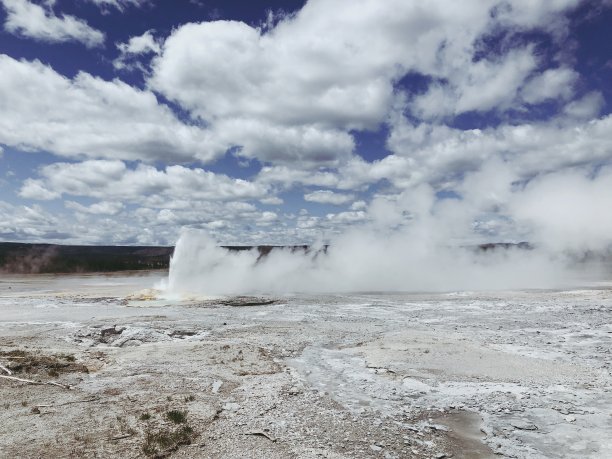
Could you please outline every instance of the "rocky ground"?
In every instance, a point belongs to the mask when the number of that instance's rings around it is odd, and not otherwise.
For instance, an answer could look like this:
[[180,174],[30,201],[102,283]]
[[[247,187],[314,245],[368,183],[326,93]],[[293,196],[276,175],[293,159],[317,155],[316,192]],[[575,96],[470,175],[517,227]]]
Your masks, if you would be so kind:
[[4,277],[0,279],[0,366],[0,404],[0,457],[53,458],[59,457],[362,458],[612,457],[612,382],[610,354],[612,346],[612,292],[603,286],[579,290],[482,293],[289,295],[259,297],[166,299],[151,288],[162,274],[147,276],[55,276]]

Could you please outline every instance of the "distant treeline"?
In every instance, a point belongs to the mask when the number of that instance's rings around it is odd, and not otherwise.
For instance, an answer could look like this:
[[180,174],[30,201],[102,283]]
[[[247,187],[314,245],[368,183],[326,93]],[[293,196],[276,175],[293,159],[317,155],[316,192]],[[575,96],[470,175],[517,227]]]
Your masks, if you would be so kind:
[[[30,274],[45,273],[78,273],[168,269],[170,259],[175,247],[139,246],[87,246],[19,243],[0,242],[0,273]],[[275,248],[285,248],[295,251],[309,252],[309,245],[289,246],[281,246],[263,245],[261,246],[222,246],[230,251],[241,251],[256,248],[260,254],[260,258],[266,256]]]
[[[0,273],[28,274],[47,273],[72,273],[109,272],[139,270],[164,270],[169,268],[170,259],[175,247],[141,246],[86,246],[18,243],[0,242]],[[258,246],[221,246],[226,249],[233,252],[255,249],[259,251],[259,259],[266,257],[272,250],[281,248],[297,252],[310,253],[311,247],[307,245],[279,246],[269,245]],[[516,248],[528,250],[532,248],[527,242],[517,244],[505,243],[492,243],[476,246],[477,250],[486,252],[491,250]],[[317,250],[316,254],[327,252],[329,246],[325,245]]]
[[69,273],[108,272],[132,270],[144,270],[167,269],[169,265],[169,260],[174,248],[170,247],[102,246],[85,246],[17,243],[0,243],[0,272],[29,274],[42,273]]

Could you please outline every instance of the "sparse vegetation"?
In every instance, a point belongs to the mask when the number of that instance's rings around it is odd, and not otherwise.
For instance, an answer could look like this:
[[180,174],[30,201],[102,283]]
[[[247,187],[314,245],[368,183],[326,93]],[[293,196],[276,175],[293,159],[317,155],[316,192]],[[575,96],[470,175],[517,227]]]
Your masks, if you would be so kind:
[[117,426],[121,433],[132,435],[136,433],[135,429],[132,428],[129,423],[126,419],[120,416],[117,416]]
[[23,373],[32,374],[46,373],[50,377],[57,377],[62,373],[71,373],[75,372],[88,373],[87,366],[75,362],[76,358],[72,355],[61,354],[59,355],[48,355],[38,351],[19,350],[0,351],[0,360],[6,362],[6,367],[15,374]]
[[171,421],[176,424],[181,424],[186,422],[187,415],[186,411],[175,410],[171,410],[166,413],[166,417]]
[[151,419],[152,417],[150,413],[142,413],[139,418],[142,421],[147,421]]
[[190,426],[186,425],[174,430],[165,429],[158,431],[147,431],[142,449],[144,454],[148,456],[154,456],[160,454],[158,453],[175,451],[180,445],[190,445],[195,435],[193,430]]
[[[191,444],[196,435],[192,427],[186,423],[187,419],[187,411],[171,410],[166,413],[166,418],[174,424],[181,424],[174,427],[170,426],[155,430],[149,428],[145,433],[144,442],[142,446],[143,453],[148,456],[157,456],[164,455],[176,450],[179,446]],[[143,418],[144,414],[140,417]]]

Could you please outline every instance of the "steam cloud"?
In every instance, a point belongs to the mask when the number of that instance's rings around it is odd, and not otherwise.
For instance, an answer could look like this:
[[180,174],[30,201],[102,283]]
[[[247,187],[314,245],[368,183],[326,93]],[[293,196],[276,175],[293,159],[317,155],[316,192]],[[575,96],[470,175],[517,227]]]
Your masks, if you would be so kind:
[[[396,196],[379,196],[371,202],[368,211],[369,221],[331,240],[327,253],[318,252],[316,245],[309,253],[277,250],[260,259],[257,250],[230,252],[222,248],[202,231],[185,228],[179,239],[171,262],[167,288],[168,293],[223,294],[302,292],[382,291],[432,291],[489,290],[515,288],[551,288],[600,278],[605,272],[602,263],[584,263],[585,258],[604,260],[612,243],[612,169],[604,168],[594,173],[579,168],[545,175],[522,181],[509,164],[491,160],[478,171],[466,177],[453,188],[459,198],[439,199],[432,186],[423,184],[409,189]],[[475,249],[475,243],[503,239],[510,234],[534,244],[534,250],[504,249],[483,252]]]

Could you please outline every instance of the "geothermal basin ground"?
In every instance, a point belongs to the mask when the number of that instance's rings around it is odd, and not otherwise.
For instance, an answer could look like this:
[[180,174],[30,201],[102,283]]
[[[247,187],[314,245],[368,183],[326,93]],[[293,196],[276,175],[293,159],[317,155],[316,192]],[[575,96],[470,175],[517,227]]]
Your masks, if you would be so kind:
[[599,458],[612,457],[612,289],[602,284],[559,290],[484,292],[311,294],[168,298],[152,288],[166,273],[141,275],[85,276],[3,276],[0,280],[0,383],[0,458],[118,457],[237,458]]

